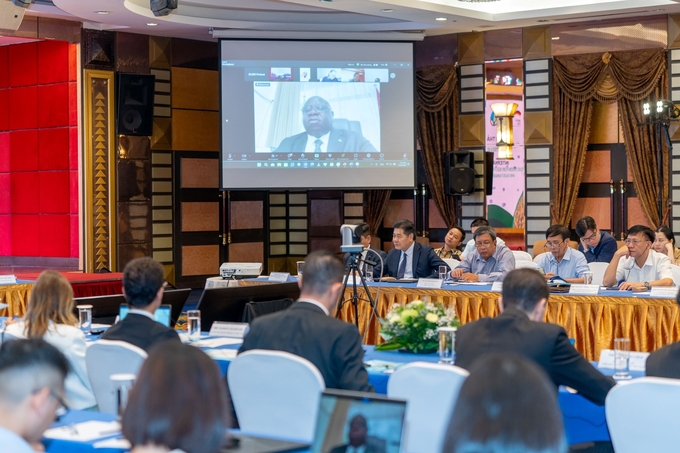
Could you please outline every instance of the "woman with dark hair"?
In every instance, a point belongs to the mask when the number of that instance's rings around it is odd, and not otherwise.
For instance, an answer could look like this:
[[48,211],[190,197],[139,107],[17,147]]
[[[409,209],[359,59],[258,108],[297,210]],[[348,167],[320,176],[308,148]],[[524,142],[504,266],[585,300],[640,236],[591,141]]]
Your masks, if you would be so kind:
[[459,227],[455,226],[450,229],[445,237],[445,241],[443,246],[434,250],[436,255],[443,259],[455,259],[460,261],[462,251],[460,247],[466,237],[465,232]]
[[70,408],[79,410],[93,408],[97,405],[87,373],[85,362],[86,343],[84,334],[78,327],[78,320],[74,314],[73,290],[68,280],[57,271],[47,270],[41,273],[32,289],[24,319],[18,322],[7,325],[5,334],[17,338],[41,338],[58,349],[67,357],[71,368],[65,381],[65,401]]
[[668,226],[661,226],[655,230],[655,239],[652,247],[655,251],[668,256],[672,264],[678,264],[680,261],[680,248],[676,247],[674,234]]
[[447,437],[441,453],[567,453],[567,448],[562,419],[554,388],[543,370],[532,362],[517,355],[497,354],[488,354],[477,360],[470,369],[470,374],[462,386],[449,423]]
[[130,441],[132,448],[131,453],[153,453],[177,450],[189,453],[218,453],[226,438],[226,431],[229,426],[228,403],[226,389],[216,362],[197,348],[177,342],[163,342],[151,349],[131,391],[122,419],[122,434]]

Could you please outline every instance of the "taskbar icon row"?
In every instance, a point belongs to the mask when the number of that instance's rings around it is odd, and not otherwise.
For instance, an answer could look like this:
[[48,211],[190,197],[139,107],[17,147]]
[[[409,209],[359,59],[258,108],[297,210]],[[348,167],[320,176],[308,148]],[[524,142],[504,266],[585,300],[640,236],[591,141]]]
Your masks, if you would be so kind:
[[272,167],[281,168],[355,168],[376,167],[399,166],[410,166],[410,162],[386,162],[384,161],[368,162],[344,161],[342,162],[313,161],[309,162],[257,162],[255,167],[274,168]]

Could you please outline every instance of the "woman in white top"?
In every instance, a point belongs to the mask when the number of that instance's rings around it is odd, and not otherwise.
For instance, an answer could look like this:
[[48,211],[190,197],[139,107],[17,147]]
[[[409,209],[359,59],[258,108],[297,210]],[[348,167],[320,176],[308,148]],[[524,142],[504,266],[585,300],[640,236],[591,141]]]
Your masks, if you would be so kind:
[[42,338],[62,352],[68,359],[71,369],[65,381],[65,401],[71,409],[87,409],[97,405],[86,370],[85,359],[86,346],[84,334],[77,326],[78,321],[74,314],[73,290],[67,279],[56,271],[47,270],[41,273],[32,290],[24,320],[7,326],[5,333],[16,338]]

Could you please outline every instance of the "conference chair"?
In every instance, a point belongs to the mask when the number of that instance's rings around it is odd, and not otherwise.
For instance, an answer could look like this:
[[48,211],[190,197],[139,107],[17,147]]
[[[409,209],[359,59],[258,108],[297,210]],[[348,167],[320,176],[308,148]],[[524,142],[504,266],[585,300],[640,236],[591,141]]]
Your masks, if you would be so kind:
[[603,262],[592,262],[588,264],[591,272],[593,272],[593,276],[592,285],[602,285],[604,275],[609,263]]
[[676,286],[680,286],[680,266],[676,265],[671,265],[672,277],[674,282]]
[[406,444],[402,450],[412,453],[429,453],[442,451],[443,444],[450,417],[461,387],[469,373],[460,367],[422,362],[416,362],[398,368],[388,381],[387,390],[388,397],[402,399],[407,401],[406,417]]
[[116,414],[116,401],[115,389],[110,378],[111,375],[121,373],[137,375],[144,361],[147,357],[147,353],[142,349],[124,341],[98,340],[87,348],[85,360],[87,371],[100,412],[105,413]]
[[516,262],[521,261],[532,261],[533,258],[532,255],[525,251],[513,250],[512,252],[515,258]]
[[677,434],[673,428],[674,421],[680,419],[680,380],[651,377],[644,377],[625,383],[620,383],[608,393],[605,403],[606,419],[615,453],[631,453],[648,452],[661,453],[678,451]]
[[279,437],[312,443],[320,398],[326,384],[321,374],[313,364],[304,358],[286,352],[255,349],[238,355],[229,366],[227,376],[231,396],[242,433]]
[[522,260],[518,260],[516,259],[515,265],[515,269],[527,268],[534,269],[538,269],[539,267],[536,263],[532,261]]
[[539,255],[545,252],[546,252],[545,246],[547,241],[545,239],[541,239],[534,242],[532,250],[532,257],[534,258]]
[[443,259],[443,260],[449,267],[452,270],[459,266],[461,262],[461,261],[454,259]]

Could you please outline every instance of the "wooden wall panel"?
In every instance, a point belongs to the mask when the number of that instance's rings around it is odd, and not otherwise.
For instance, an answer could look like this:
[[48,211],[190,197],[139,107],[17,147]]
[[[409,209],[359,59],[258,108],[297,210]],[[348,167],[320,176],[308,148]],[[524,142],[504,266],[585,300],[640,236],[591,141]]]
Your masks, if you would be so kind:
[[264,227],[263,212],[263,205],[262,201],[232,201],[230,205],[231,222],[231,229],[260,229]]
[[527,60],[548,58],[552,56],[551,47],[551,34],[549,26],[538,26],[540,27],[524,28],[523,31],[523,39],[522,48],[523,58]]
[[200,231],[219,231],[219,202],[182,202],[182,232]]
[[668,38],[668,49],[673,49],[680,48],[680,15],[668,15]]
[[474,115],[459,115],[459,133],[460,147],[485,147],[485,119],[483,114],[476,114]]
[[200,159],[182,158],[181,188],[219,188],[219,160],[213,159]]
[[595,151],[586,151],[586,160],[582,177],[581,183],[609,183],[611,178],[611,156],[609,150],[599,150]]
[[593,113],[588,144],[602,144],[623,143],[623,135],[618,118],[618,104],[614,102],[610,103],[594,102],[593,107]]
[[171,38],[158,36],[149,36],[149,63],[151,68],[165,69],[169,69],[171,65]]
[[261,241],[257,243],[238,243],[229,245],[229,262],[255,262],[264,263],[264,245]]
[[219,271],[219,245],[203,245],[199,246],[182,246],[182,276],[211,275],[218,275]]
[[219,91],[218,72],[214,71],[174,67],[172,69],[172,108],[179,109],[210,110],[219,111]]
[[543,112],[525,112],[525,145],[535,145],[552,144],[552,111],[547,111]]
[[474,32],[476,33],[463,33],[458,35],[458,55],[459,57],[458,62],[459,66],[474,64],[480,64],[484,63],[484,33]]
[[174,150],[199,151],[219,151],[220,141],[219,118],[219,112],[173,109],[172,142]]

